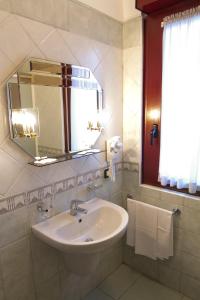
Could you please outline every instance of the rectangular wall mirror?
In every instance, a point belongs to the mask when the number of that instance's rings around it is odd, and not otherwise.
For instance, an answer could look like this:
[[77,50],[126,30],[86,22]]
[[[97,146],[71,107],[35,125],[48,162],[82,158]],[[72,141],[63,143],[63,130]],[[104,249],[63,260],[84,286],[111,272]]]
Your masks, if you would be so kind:
[[99,151],[95,149],[95,144],[100,136],[102,131],[101,116],[103,105],[103,90],[92,73],[88,68],[67,64],[32,58],[31,58],[20,67],[9,79],[7,83],[8,95],[10,130],[12,140],[31,156],[36,159],[35,164],[39,166],[43,165],[45,156],[46,163],[59,161],[63,159],[68,159],[80,156],[81,154],[88,154]]

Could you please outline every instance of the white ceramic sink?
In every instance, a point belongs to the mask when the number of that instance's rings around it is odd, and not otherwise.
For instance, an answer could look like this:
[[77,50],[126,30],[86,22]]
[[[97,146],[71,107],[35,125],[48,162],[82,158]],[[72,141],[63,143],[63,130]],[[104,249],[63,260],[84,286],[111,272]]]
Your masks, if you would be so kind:
[[70,211],[63,212],[32,227],[33,232],[37,237],[51,246],[65,253],[78,254],[89,254],[98,252],[112,245],[120,239],[126,231],[128,220],[128,214],[123,208],[110,202],[97,198],[91,200],[79,206],[88,210],[87,214],[78,213],[78,215],[74,216],[70,215]]

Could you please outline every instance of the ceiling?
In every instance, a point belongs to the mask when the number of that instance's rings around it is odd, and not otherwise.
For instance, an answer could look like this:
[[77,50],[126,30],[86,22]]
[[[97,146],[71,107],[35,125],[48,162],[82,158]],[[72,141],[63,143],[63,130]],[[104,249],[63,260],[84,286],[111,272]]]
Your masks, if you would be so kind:
[[94,8],[103,13],[119,21],[124,22],[134,17],[136,17],[140,15],[139,11],[135,9],[135,0],[78,0],[81,2],[89,6]]

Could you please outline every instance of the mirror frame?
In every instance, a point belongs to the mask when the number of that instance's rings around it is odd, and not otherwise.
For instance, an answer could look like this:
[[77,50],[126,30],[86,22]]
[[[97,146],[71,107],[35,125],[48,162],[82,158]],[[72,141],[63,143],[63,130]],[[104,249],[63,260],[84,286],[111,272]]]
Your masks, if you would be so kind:
[[[35,84],[47,86],[57,86],[62,88],[64,112],[64,129],[65,151],[64,155],[54,156],[53,155],[54,161],[49,162],[49,157],[39,157],[33,161],[29,162],[29,164],[40,167],[51,164],[61,162],[68,160],[79,158],[84,156],[93,155],[98,153],[105,152],[105,150],[96,149],[91,147],[90,149],[84,149],[76,151],[69,151],[70,145],[69,137],[70,135],[69,131],[70,125],[70,119],[68,115],[68,109],[67,97],[69,97],[69,90],[72,88],[79,88],[83,87],[84,89],[95,90],[97,91],[97,110],[104,110],[104,103],[103,90],[94,76],[91,70],[87,68],[80,66],[72,65],[64,63],[31,57],[22,63],[12,74],[7,80],[7,87],[8,109],[10,133],[11,140],[17,144],[23,151],[27,153],[34,158],[36,158],[25,150],[23,148],[20,144],[16,142],[13,130],[12,115],[12,102],[11,91],[9,87],[9,82],[17,73],[17,80],[18,88],[20,83],[29,84]],[[20,74],[20,71],[24,65],[30,63],[30,71],[37,72],[41,72],[41,68],[47,74],[46,76],[38,75],[33,78],[22,72]],[[90,82],[88,79],[91,75],[94,80]],[[40,162],[47,160],[45,161],[47,162],[41,163]],[[56,77],[52,77],[53,74]]]

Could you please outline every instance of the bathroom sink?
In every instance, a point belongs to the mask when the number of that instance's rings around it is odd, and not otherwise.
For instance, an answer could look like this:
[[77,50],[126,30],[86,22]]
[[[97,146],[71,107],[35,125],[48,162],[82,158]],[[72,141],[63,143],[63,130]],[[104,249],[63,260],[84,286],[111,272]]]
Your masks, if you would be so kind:
[[79,254],[84,253],[88,254],[98,252],[112,245],[120,239],[123,235],[125,233],[128,221],[128,214],[123,208],[110,202],[97,198],[91,200],[80,205],[80,207],[87,210],[87,214],[79,213],[75,216],[70,215],[70,210],[63,212],[40,223],[32,227],[33,233],[40,239],[51,246],[63,252],[68,253]]

